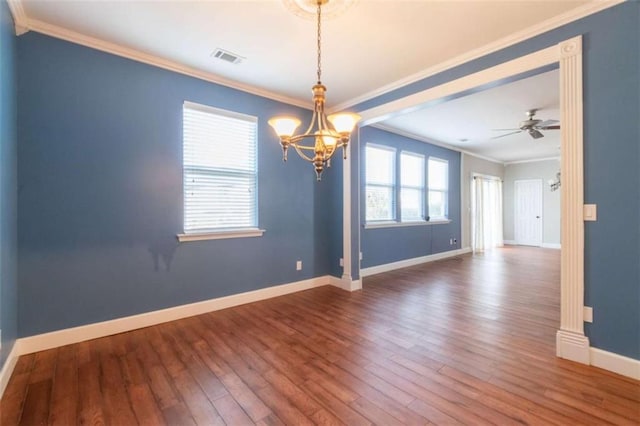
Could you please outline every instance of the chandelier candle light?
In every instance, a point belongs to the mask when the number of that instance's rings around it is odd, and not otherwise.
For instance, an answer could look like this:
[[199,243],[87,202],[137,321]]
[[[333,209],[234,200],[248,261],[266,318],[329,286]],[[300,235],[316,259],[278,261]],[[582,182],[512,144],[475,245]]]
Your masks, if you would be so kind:
[[[294,135],[295,130],[302,123],[298,118],[281,116],[272,118],[268,122],[273,128],[280,139],[283,152],[283,161],[287,161],[287,150],[292,145],[301,157],[314,165],[318,182],[321,178],[321,175],[325,167],[330,165],[330,159],[340,146],[343,150],[343,158],[346,159],[346,149],[350,140],[351,133],[361,116],[353,113],[339,113],[326,116],[325,111],[325,96],[326,88],[321,82],[321,16],[322,6],[330,0],[317,0],[317,82],[312,88],[314,107],[311,123],[304,134]],[[307,154],[303,151],[313,151],[313,156]],[[313,141],[313,144],[305,145],[305,141]]]

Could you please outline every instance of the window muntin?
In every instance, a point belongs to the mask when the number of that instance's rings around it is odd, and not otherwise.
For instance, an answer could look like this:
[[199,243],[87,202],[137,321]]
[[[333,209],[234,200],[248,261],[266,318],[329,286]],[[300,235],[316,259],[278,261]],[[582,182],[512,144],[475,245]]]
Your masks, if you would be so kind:
[[240,229],[252,229],[257,227],[257,117],[250,116],[185,101],[183,108],[183,156],[184,230],[185,234],[193,234]]

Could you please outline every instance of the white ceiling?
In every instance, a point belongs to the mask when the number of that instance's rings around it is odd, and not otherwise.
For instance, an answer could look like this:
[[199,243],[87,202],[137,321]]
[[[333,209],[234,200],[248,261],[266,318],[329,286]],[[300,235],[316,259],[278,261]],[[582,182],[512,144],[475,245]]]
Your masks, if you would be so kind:
[[[18,27],[22,27],[168,68],[306,107],[311,107],[310,87],[316,82],[315,22],[313,16],[301,17],[287,9],[285,3],[311,3],[311,11],[315,0],[145,0],[141,1],[121,0],[9,0]],[[326,12],[340,8],[337,2],[352,3],[341,13],[323,20],[323,83],[327,86],[328,110],[346,108],[387,91],[616,4],[618,0],[330,0]],[[559,131],[546,131],[544,139],[534,140],[524,133],[490,141],[496,133],[489,129],[517,127],[528,109],[541,108],[537,119],[559,119],[557,72],[551,72],[387,120],[380,125],[504,162],[559,156]],[[231,64],[211,58],[211,54],[218,47],[245,57],[241,64]]]
[[[57,27],[179,63],[248,86],[273,93],[310,105],[310,89],[315,81],[316,58],[315,45],[315,21],[293,15],[280,0],[187,1],[183,0],[151,1],[106,0],[98,1],[11,0],[21,3],[31,28],[50,33],[58,32]],[[342,14],[323,22],[323,81],[328,88],[328,106],[347,105],[389,85],[480,48],[531,29],[548,29],[594,6],[598,0],[514,0],[504,1],[482,0],[443,1],[425,0],[358,0]],[[218,46],[246,58],[240,65],[233,65],[212,59],[210,55]]]
[[542,130],[544,138],[534,139],[525,132],[494,139],[493,137],[509,133],[509,131],[495,131],[491,129],[507,129],[518,128],[520,122],[527,119],[526,112],[531,109],[539,109],[534,118],[544,120],[560,120],[559,97],[559,70],[554,70],[428,107],[406,114],[396,116],[378,124],[386,129],[442,143],[503,162],[509,162],[560,156],[560,130]]

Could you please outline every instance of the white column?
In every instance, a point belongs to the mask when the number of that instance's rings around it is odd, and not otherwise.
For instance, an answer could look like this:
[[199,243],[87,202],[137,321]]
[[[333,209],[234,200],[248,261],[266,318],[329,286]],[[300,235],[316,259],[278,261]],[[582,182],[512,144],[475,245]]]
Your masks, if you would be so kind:
[[344,284],[351,283],[352,277],[351,273],[352,269],[352,262],[351,225],[351,168],[353,139],[352,135],[352,140],[347,147],[347,159],[343,163],[343,272],[342,279]]
[[579,362],[589,364],[589,340],[584,334],[583,314],[584,298],[584,227],[583,206],[584,202],[583,137],[582,38],[579,36],[559,44],[560,81],[561,137],[561,171],[562,175],[561,202],[562,213],[561,226],[561,266],[561,320],[560,329],[557,333],[557,356]]

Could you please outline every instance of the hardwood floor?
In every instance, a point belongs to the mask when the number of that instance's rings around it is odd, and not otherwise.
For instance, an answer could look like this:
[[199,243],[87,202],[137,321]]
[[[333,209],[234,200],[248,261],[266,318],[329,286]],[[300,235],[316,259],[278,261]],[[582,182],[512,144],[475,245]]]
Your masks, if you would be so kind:
[[342,424],[499,424],[638,424],[640,420],[640,383],[599,369],[555,358],[555,335],[559,322],[559,251],[533,248],[507,248],[482,256],[468,255],[365,278],[363,292],[348,293],[334,287],[324,287],[21,357],[0,405],[2,425],[74,424],[151,425],[259,424],[263,425]]

